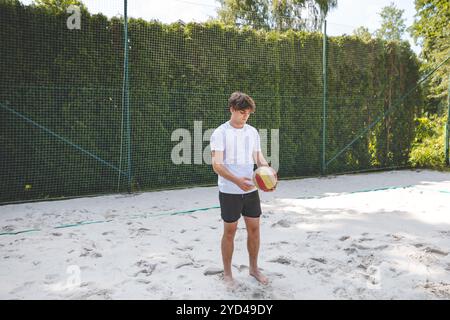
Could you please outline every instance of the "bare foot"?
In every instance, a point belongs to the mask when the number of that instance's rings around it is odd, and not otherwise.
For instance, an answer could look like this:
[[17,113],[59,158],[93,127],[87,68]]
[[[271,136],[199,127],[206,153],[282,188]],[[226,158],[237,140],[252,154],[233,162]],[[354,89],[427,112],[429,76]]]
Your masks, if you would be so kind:
[[227,287],[227,288],[232,289],[236,288],[237,287],[237,283],[236,282],[231,275],[224,275],[224,277],[223,279]]
[[262,274],[259,270],[255,270],[257,271],[250,271],[250,275],[252,276],[263,285],[267,285],[269,282],[268,278]]

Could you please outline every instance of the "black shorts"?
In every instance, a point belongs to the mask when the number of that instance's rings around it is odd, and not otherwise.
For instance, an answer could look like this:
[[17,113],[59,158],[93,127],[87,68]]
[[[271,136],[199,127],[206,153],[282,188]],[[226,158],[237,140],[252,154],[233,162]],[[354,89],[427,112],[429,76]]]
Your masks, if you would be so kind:
[[233,194],[223,193],[219,191],[219,196],[221,211],[221,216],[224,221],[229,223],[236,222],[240,218],[241,214],[246,217],[259,218],[262,212],[260,204],[260,200],[258,190],[253,191],[253,192],[245,194]]

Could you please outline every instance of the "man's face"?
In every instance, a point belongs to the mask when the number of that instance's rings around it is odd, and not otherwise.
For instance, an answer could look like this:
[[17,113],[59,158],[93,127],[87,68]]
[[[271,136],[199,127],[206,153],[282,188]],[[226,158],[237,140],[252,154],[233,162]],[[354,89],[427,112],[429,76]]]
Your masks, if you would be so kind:
[[247,121],[250,115],[250,114],[254,113],[250,110],[252,109],[240,110],[236,110],[232,108],[230,108],[231,114],[232,112],[231,119],[232,121],[237,124],[244,125]]

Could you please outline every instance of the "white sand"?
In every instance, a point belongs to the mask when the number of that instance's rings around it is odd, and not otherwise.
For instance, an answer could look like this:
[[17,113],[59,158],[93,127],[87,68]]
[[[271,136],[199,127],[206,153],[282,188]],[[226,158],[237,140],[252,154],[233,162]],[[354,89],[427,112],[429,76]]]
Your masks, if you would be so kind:
[[[37,228],[42,231],[0,236],[0,299],[450,299],[450,173],[405,170],[401,171],[282,181],[275,193],[261,193],[263,211],[261,235],[260,266],[271,281],[267,287],[248,276],[248,262],[245,226],[241,218],[236,238],[233,273],[239,284],[235,290],[226,289],[219,274],[205,275],[206,271],[221,270],[220,240],[223,230],[219,208],[178,215],[167,215],[174,212],[218,206],[217,187],[147,193],[135,195],[118,195],[59,201],[0,206],[0,232],[15,231]],[[108,222],[57,229],[53,227],[69,223],[109,220]],[[371,188],[407,187],[365,192]]]

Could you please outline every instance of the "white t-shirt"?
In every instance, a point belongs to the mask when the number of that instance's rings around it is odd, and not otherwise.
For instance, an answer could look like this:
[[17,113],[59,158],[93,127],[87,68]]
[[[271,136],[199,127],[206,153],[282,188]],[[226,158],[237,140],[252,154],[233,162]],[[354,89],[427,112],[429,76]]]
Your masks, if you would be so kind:
[[[234,128],[228,121],[215,129],[211,136],[210,141],[211,151],[224,151],[224,165],[232,174],[238,177],[245,177],[252,179],[253,172],[255,163],[253,157],[253,152],[261,151],[259,132],[251,125],[245,124],[243,128]],[[219,175],[218,178],[218,186],[220,191],[224,193],[239,194],[245,194],[255,191],[255,189],[246,192],[230,181]],[[253,184],[250,180],[249,184]]]

